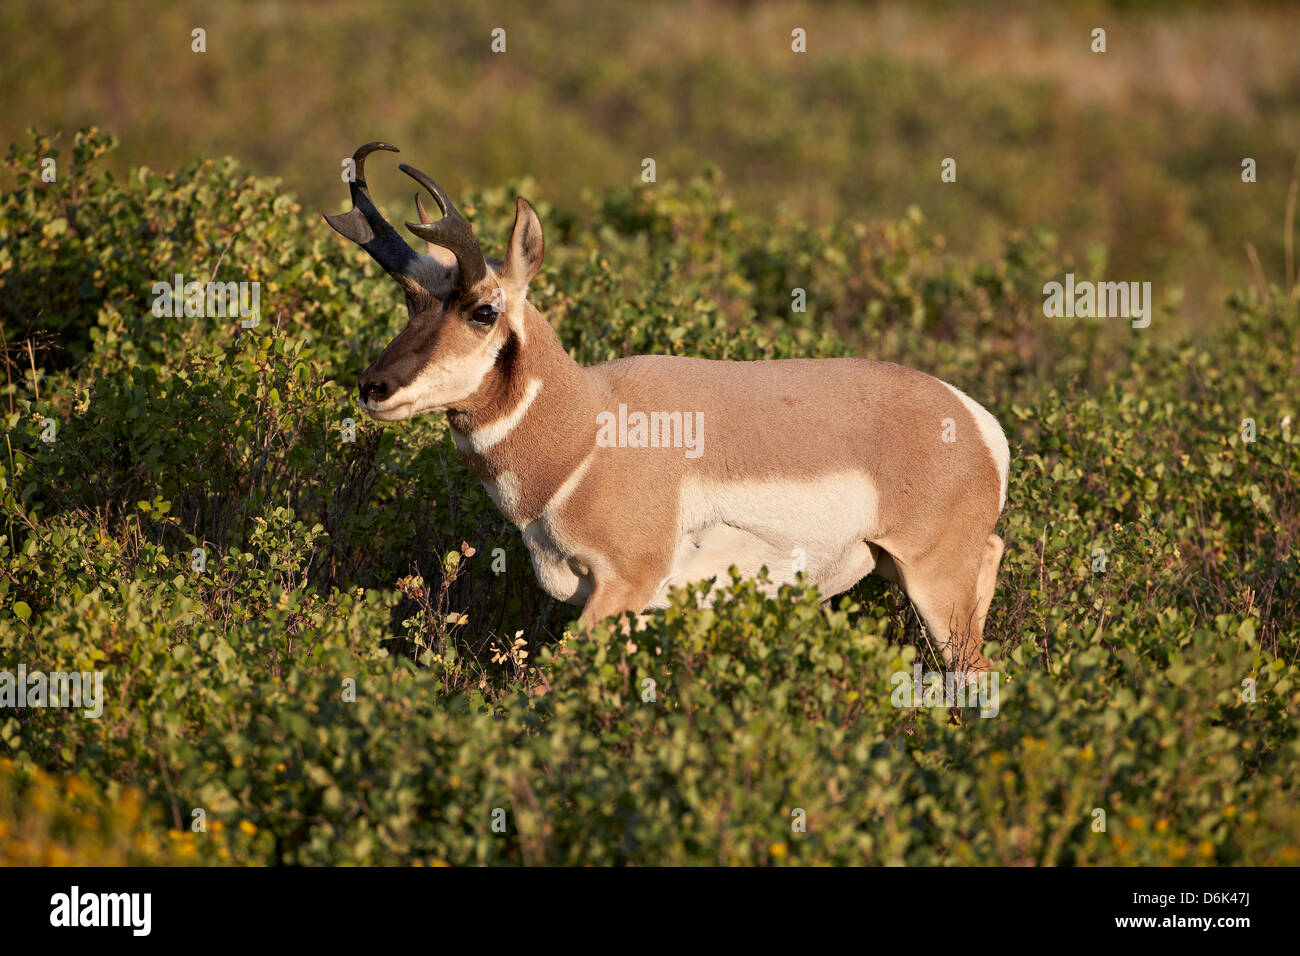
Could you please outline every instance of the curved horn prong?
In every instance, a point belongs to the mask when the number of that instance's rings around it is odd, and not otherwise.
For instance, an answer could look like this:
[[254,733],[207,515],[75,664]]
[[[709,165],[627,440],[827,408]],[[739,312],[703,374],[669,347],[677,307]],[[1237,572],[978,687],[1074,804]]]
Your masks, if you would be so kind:
[[419,193],[414,194],[414,199],[421,224],[428,224],[432,221],[424,207]]
[[[426,174],[404,163],[398,167],[427,190],[431,194],[444,216],[436,222],[406,223],[407,228],[414,234],[427,242],[451,250],[459,266],[459,284],[464,289],[471,288],[486,276],[487,268],[486,260],[468,222],[456,208],[442,188]],[[425,214],[420,206],[422,221]]]
[[387,143],[377,141],[360,146],[353,155],[355,174],[349,185],[353,208],[346,213],[323,216],[328,224],[343,236],[363,247],[409,294],[432,293],[421,281],[421,259],[377,209],[370,195],[364,173],[365,157],[377,150],[400,152],[397,148]]
[[398,168],[412,178],[432,195],[441,212],[444,216],[452,214],[460,218],[460,214],[443,189],[430,177],[422,171],[401,162]]
[[[431,218],[423,205],[420,194],[417,192],[414,197],[415,203],[421,224],[428,224],[432,222]],[[441,248],[430,242],[425,242],[428,254],[437,258]]]

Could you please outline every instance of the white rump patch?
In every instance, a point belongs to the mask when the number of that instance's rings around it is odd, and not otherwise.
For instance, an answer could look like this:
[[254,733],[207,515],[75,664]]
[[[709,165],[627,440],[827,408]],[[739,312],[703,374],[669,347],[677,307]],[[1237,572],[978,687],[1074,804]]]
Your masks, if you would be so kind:
[[993,415],[982,406],[960,390],[950,384],[943,382],[964,404],[973,416],[983,441],[993,459],[1000,481],[999,511],[1005,504],[1008,486],[1009,468],[1009,447],[1003,430]]

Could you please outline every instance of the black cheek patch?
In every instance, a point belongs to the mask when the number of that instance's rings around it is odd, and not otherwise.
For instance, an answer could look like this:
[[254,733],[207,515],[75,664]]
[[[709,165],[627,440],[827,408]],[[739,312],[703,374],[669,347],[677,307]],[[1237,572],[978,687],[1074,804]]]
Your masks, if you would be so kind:
[[518,339],[513,329],[498,352],[494,363],[496,368],[503,372],[508,372],[513,368],[518,356]]

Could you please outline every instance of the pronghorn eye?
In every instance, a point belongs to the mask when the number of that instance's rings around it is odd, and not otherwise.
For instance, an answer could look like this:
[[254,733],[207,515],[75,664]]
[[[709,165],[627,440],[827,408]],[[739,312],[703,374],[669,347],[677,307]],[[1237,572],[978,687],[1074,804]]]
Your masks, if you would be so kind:
[[473,322],[486,326],[494,323],[498,314],[496,308],[490,304],[485,304],[477,307],[473,312],[471,318]]

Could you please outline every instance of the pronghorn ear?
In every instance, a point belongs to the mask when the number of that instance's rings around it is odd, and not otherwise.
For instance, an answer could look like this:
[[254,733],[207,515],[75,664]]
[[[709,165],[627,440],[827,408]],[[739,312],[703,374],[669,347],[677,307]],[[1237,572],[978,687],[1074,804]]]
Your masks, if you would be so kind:
[[526,286],[541,268],[544,254],[544,240],[540,220],[533,206],[524,197],[518,197],[516,204],[516,217],[509,240],[507,257],[502,276],[506,282],[520,288]]

